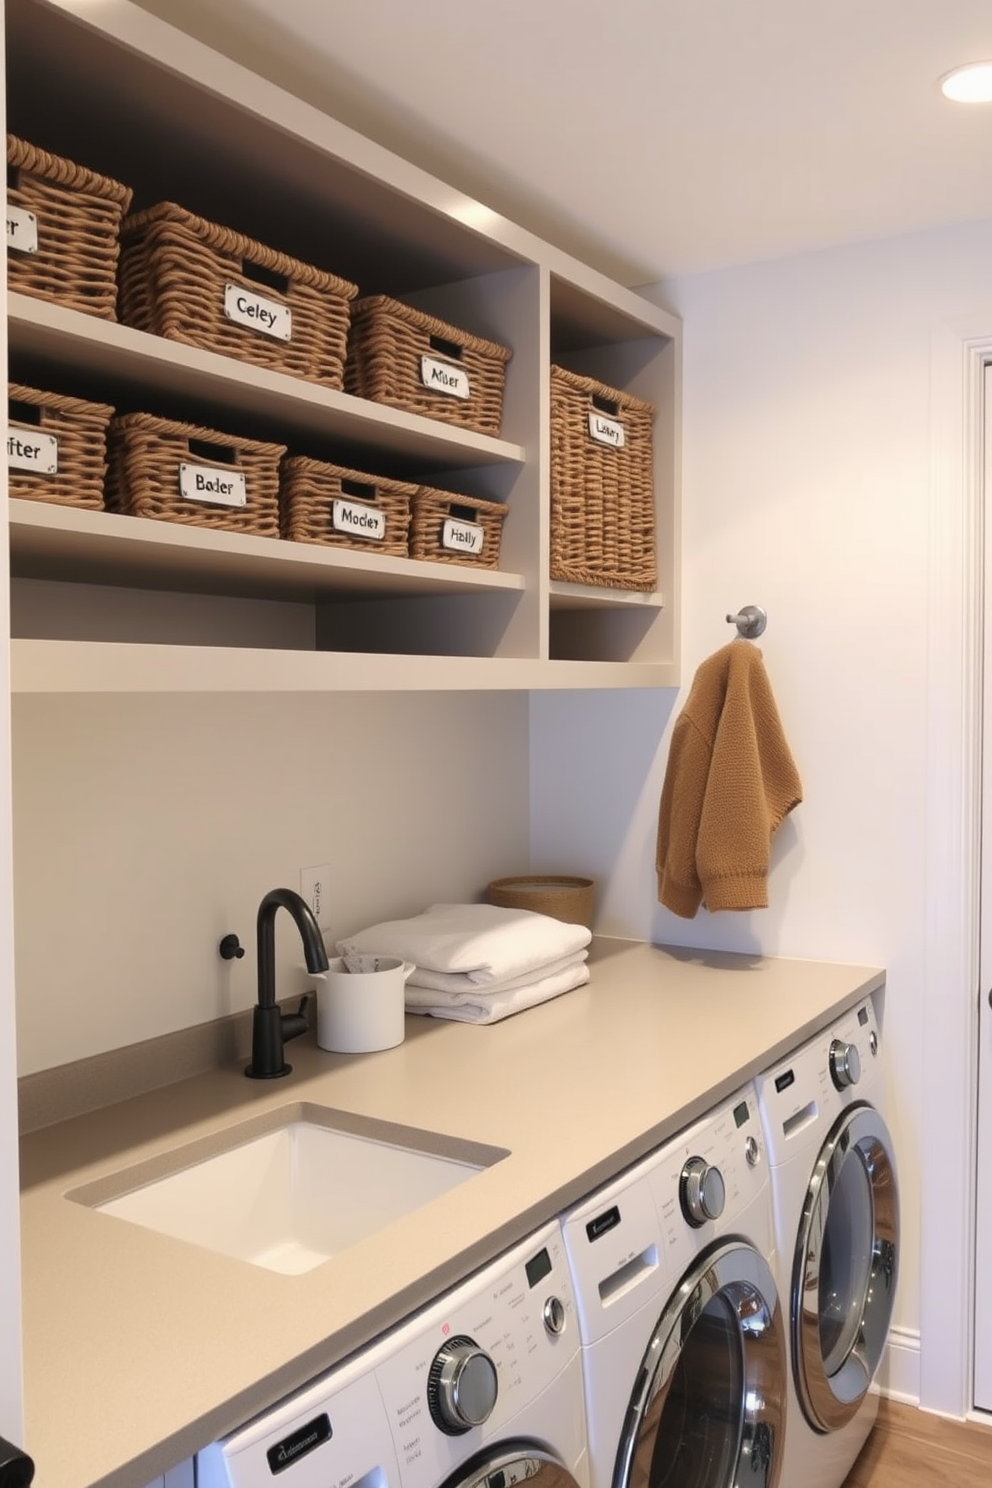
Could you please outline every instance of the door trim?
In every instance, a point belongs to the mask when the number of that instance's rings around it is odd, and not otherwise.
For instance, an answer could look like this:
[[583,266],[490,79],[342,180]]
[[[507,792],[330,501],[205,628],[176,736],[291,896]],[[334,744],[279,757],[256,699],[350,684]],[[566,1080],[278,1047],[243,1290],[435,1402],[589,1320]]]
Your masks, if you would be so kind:
[[992,308],[980,314],[936,326],[931,338],[930,541],[931,562],[926,652],[927,680],[926,960],[921,1026],[926,1055],[921,1096],[939,1090],[940,1101],[926,1100],[920,1131],[920,1182],[923,1196],[941,1200],[921,1203],[920,1334],[928,1341],[920,1356],[920,1402],[925,1408],[960,1418],[971,1408],[972,1376],[975,1143],[977,1123],[977,1006],[978,968],[981,669],[981,436],[983,365],[992,358]]

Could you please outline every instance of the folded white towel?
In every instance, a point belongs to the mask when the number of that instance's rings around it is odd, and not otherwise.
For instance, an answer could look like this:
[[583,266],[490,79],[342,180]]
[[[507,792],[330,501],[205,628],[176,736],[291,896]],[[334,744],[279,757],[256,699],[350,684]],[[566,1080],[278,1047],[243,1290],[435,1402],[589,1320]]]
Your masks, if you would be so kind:
[[445,993],[430,989],[414,987],[407,983],[405,996],[407,1012],[481,1024],[494,1023],[525,1009],[554,998],[587,983],[591,977],[588,964],[582,963],[515,989],[492,993],[478,990],[474,993]]
[[397,956],[416,963],[418,968],[441,973],[464,973],[476,987],[503,982],[583,950],[591,940],[591,932],[585,927],[529,911],[503,908],[487,904],[436,904],[414,918],[379,923],[336,943],[339,956],[366,952]]
[[466,973],[453,973],[433,972],[426,968],[417,967],[408,979],[408,985],[453,994],[484,991],[486,995],[511,991],[522,986],[530,986],[536,981],[586,962],[589,950],[581,950],[570,956],[560,958],[516,976],[496,982],[490,982],[481,990]]

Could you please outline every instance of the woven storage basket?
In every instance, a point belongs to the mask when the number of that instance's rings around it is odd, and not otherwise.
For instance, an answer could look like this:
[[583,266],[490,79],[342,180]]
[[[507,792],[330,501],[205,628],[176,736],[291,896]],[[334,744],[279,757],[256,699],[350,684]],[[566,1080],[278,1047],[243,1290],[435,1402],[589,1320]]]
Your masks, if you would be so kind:
[[[578,583],[650,592],[657,584],[652,447],[653,405],[588,378],[555,366],[551,367],[551,578]],[[593,424],[618,444],[602,443],[591,434]]]
[[411,504],[417,486],[378,478],[302,456],[291,456],[282,461],[280,476],[281,532],[286,539],[365,550],[407,557]]
[[[414,495],[409,547],[410,558],[490,568],[498,567],[503,521],[509,510],[508,505],[421,486]],[[459,544],[458,534],[477,540],[480,530],[482,541],[476,552],[468,542]]]
[[595,881],[589,878],[560,875],[529,875],[492,880],[487,887],[487,896],[490,903],[498,907],[522,909],[564,921],[592,927],[595,893]]
[[341,390],[352,300],[358,287],[333,274],[300,262],[222,226],[207,221],[167,201],[127,218],[123,224],[120,270],[120,310],[123,321],[136,328],[335,388]]
[[104,483],[107,466],[107,425],[114,411],[112,407],[10,383],[8,389],[8,488],[11,497],[48,501],[67,506],[98,509],[104,506]]
[[[495,436],[500,432],[506,363],[512,354],[507,348],[460,330],[428,314],[382,295],[355,302],[345,375],[345,390],[357,396]],[[454,395],[453,386],[468,396]]]
[[[8,190],[7,268],[9,288],[25,294],[54,301],[105,319],[116,320],[119,233],[122,219],[131,203],[130,188],[8,134],[7,139]],[[18,251],[17,244],[36,240],[35,251]]]
[[[106,489],[107,508],[134,516],[162,519],[203,528],[221,529],[279,538],[279,463],[286,447],[252,440],[135,412],[112,418],[108,432],[109,465]],[[206,485],[203,499],[185,497],[179,481],[195,479],[199,470]],[[238,477],[244,477],[245,504],[241,508],[220,503],[220,498],[239,485]]]

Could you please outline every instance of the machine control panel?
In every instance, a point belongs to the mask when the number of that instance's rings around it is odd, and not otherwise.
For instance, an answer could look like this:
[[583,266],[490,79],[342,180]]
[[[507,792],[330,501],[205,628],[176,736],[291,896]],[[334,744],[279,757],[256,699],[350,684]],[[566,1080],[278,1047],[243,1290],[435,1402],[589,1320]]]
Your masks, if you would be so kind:
[[879,1031],[871,999],[866,999],[821,1033],[813,1037],[780,1064],[760,1076],[756,1082],[770,1162],[777,1167],[805,1146],[810,1131],[835,1118],[853,1101],[872,1102],[882,1078]]
[[764,1141],[754,1092],[750,1086],[689,1129],[676,1142],[662,1149],[650,1181],[658,1215],[668,1274],[679,1275],[698,1250],[701,1234],[717,1236],[740,1227],[744,1213],[757,1203],[767,1203],[768,1177],[763,1160]]
[[529,1242],[435,1302],[392,1336],[389,1354],[376,1365],[375,1374],[386,1411],[402,1488],[434,1488],[464,1456],[467,1443],[480,1446],[494,1437],[529,1402],[542,1393],[578,1353],[579,1341],[572,1288],[560,1228],[557,1224],[546,1226]]

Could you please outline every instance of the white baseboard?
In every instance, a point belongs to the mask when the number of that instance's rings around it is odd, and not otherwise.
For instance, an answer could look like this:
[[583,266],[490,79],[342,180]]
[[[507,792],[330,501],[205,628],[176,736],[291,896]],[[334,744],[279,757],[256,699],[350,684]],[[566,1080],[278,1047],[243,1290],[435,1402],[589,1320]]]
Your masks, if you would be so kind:
[[883,1395],[900,1402],[919,1406],[920,1400],[920,1335],[918,1331],[893,1327],[890,1331],[885,1354],[877,1376],[877,1382]]

